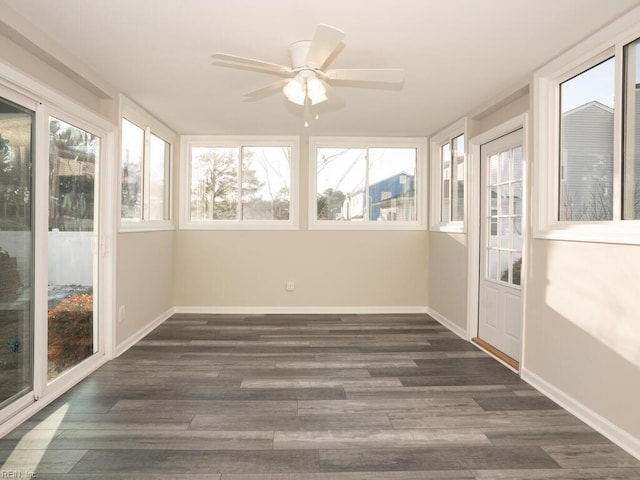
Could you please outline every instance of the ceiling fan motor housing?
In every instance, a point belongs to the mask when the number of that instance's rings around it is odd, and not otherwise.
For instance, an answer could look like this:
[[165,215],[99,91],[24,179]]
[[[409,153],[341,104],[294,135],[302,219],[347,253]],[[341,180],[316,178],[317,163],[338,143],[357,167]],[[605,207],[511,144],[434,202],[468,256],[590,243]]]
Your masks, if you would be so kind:
[[303,40],[294,43],[290,45],[289,50],[289,54],[293,70],[301,69],[305,67],[309,67],[311,69],[316,69],[320,67],[316,65],[307,65],[307,58],[308,54],[311,44],[311,40]]

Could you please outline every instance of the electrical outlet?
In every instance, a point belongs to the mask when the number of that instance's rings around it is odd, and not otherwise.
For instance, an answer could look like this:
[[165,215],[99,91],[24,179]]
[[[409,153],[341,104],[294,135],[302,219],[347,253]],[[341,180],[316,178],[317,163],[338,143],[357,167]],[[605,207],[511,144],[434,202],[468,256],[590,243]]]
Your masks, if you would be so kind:
[[122,322],[125,318],[125,307],[126,306],[122,305],[119,307],[118,316],[118,322]]
[[295,289],[295,281],[291,280],[288,280],[286,284],[286,290],[290,292],[294,291]]

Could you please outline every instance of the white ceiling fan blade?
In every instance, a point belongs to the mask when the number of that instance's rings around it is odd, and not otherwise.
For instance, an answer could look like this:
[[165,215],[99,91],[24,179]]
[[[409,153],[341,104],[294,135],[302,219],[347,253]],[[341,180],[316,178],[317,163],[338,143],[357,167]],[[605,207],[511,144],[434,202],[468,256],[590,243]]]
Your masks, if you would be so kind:
[[403,69],[333,69],[325,72],[324,76],[330,80],[359,81],[379,83],[402,83],[405,77],[405,73]]
[[316,68],[321,68],[334,51],[339,45],[345,35],[343,31],[331,26],[323,24],[320,24],[317,28],[306,58],[306,64]]
[[226,61],[258,68],[267,71],[283,75],[290,75],[292,72],[291,68],[281,65],[244,57],[217,52],[212,55],[214,59]]
[[284,79],[277,82],[272,83],[251,91],[244,93],[244,96],[249,97],[261,97],[270,95],[281,90],[284,86],[289,80]]

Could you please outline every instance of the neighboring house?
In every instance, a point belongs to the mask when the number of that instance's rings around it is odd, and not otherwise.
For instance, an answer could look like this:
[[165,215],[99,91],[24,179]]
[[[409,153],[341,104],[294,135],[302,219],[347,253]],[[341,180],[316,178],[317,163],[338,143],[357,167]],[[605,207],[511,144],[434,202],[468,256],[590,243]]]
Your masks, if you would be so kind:
[[584,221],[607,220],[612,219],[613,201],[613,140],[614,116],[613,109],[595,100],[565,112],[562,116],[561,155],[560,177],[561,183],[559,219],[563,221]]
[[364,218],[364,213],[367,208],[369,212],[368,219],[372,221],[412,221],[416,219],[415,185],[415,176],[404,171],[368,186],[368,198],[365,198],[364,190],[361,189],[353,193],[347,195],[343,203],[341,214],[343,220],[358,220]]

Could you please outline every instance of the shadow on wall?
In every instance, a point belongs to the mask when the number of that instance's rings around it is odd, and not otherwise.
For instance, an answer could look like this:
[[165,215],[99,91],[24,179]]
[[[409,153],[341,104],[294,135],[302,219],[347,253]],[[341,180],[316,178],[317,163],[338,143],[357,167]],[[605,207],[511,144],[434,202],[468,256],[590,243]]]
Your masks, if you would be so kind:
[[527,369],[636,438],[640,440],[640,418],[637,414],[637,399],[640,395],[640,252],[636,246],[534,240],[531,253],[532,263],[528,273],[525,333],[525,364]]

